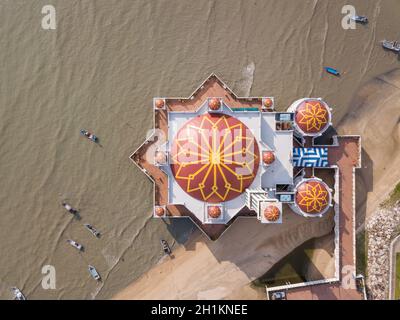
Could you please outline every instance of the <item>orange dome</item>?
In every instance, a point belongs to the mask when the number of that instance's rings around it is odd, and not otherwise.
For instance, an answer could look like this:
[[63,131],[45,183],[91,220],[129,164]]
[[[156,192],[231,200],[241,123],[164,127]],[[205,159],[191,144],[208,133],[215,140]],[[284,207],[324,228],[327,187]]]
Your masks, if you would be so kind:
[[160,207],[156,207],[154,212],[155,212],[156,215],[160,217],[164,215],[165,213],[165,212],[164,208]]
[[262,156],[264,164],[269,165],[273,163],[275,159],[275,157],[274,152],[270,151],[264,151]]
[[314,135],[325,131],[329,125],[330,121],[330,111],[326,103],[320,100],[316,99],[309,99],[305,100],[298,105],[295,112],[295,122],[298,127],[306,134],[310,135]]
[[273,104],[273,100],[270,98],[266,98],[264,101],[264,106],[267,108],[271,108]]
[[269,221],[274,222],[278,220],[280,216],[280,211],[278,207],[274,205],[270,205],[266,207],[264,211],[264,217]]
[[212,206],[208,207],[208,213],[209,217],[214,218],[214,219],[220,217],[221,213],[221,208],[218,206]]
[[166,161],[166,157],[165,153],[161,151],[157,151],[155,157],[156,162],[159,163],[165,163]]
[[165,104],[165,103],[163,99],[156,99],[155,102],[155,107],[159,109],[163,108]]
[[304,213],[309,214],[319,214],[325,212],[330,204],[331,197],[330,192],[328,186],[324,182],[314,179],[309,179],[300,183],[296,189],[295,201],[297,205]]
[[[170,167],[175,180],[186,193],[201,201],[211,203],[218,203],[231,200],[241,195],[251,185],[257,174],[260,160],[258,144],[250,129],[243,123],[235,117],[219,113],[207,113],[191,119],[179,129],[172,143],[169,157],[171,161]],[[216,140],[215,137],[222,137]],[[234,151],[239,150],[240,154]]]
[[211,98],[210,100],[209,98],[208,105],[211,110],[218,110],[220,108],[221,104],[219,99],[215,98]]

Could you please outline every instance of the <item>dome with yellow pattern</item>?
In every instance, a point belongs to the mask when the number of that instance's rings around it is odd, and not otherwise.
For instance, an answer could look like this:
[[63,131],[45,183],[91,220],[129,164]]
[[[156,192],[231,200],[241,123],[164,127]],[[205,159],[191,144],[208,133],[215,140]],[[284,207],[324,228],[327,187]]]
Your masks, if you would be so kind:
[[331,193],[329,188],[326,183],[319,179],[313,178],[309,178],[311,179],[306,179],[299,183],[296,188],[295,201],[296,205],[301,211],[303,213],[307,215],[320,215],[324,213],[328,210],[331,203]]
[[257,174],[260,158],[258,144],[249,128],[237,118],[221,113],[207,113],[193,118],[187,122],[179,129],[171,147],[170,162],[171,171],[176,181],[185,192],[194,198],[209,203],[218,203],[231,200],[239,196],[251,185]]
[[295,117],[294,115],[295,124],[300,131],[305,135],[314,136],[322,134],[330,126],[331,118],[331,114],[330,109],[324,101],[320,99],[305,99],[300,101],[295,110]]

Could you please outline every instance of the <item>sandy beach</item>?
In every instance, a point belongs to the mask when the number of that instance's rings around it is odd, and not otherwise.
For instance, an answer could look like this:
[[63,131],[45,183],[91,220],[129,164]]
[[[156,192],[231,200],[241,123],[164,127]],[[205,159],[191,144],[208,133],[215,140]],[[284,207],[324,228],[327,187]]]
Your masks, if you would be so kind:
[[[76,0],[49,0],[44,4],[53,4],[57,12],[57,29],[50,31],[41,29],[43,0],[5,0],[0,2],[0,59],[2,67],[0,86],[0,180],[3,186],[0,196],[0,251],[2,255],[0,267],[0,299],[11,299],[9,287],[18,286],[29,299],[109,299],[138,278],[137,286],[145,287],[146,272],[166,268],[183,269],[186,261],[198,261],[197,252],[215,267],[212,285],[207,288],[208,269],[199,264],[196,285],[199,289],[191,295],[184,290],[172,291],[178,297],[193,297],[212,289],[208,296],[238,297],[240,290],[228,280],[244,286],[308,238],[329,232],[329,224],[324,228],[297,226],[295,220],[282,227],[292,231],[279,235],[270,227],[266,236],[255,221],[240,221],[224,237],[233,241],[210,243],[196,233],[190,237],[194,224],[184,219],[168,224],[152,218],[152,184],[129,160],[129,155],[141,144],[152,124],[152,98],[158,96],[187,96],[213,71],[239,95],[274,96],[278,110],[284,110],[299,97],[310,96],[323,97],[333,108],[334,125],[345,119],[338,132],[362,134],[365,153],[372,159],[358,179],[367,187],[360,187],[358,198],[360,217],[366,216],[385,196],[396,179],[395,163],[398,159],[398,125],[393,113],[397,106],[397,77],[388,76],[360,91],[361,97],[355,97],[355,91],[375,77],[399,66],[396,54],[382,50],[379,40],[398,38],[400,4],[397,0],[353,1],[357,11],[370,17],[370,23],[355,30],[343,30],[341,26],[343,1],[314,0],[212,1]],[[162,256],[159,238],[165,238],[176,248],[190,238],[188,244],[176,250],[176,258],[169,263],[156,265]],[[56,290],[44,290],[41,285],[43,265],[57,268]],[[73,220],[59,204],[65,199],[81,211],[82,221]],[[99,147],[80,137],[79,132],[83,127],[100,137]],[[95,265],[105,280],[101,285],[93,281],[87,271],[88,263]],[[97,240],[81,226],[90,222],[104,234]],[[85,245],[85,253],[78,253],[65,244],[71,238]],[[340,69],[345,75],[335,79],[322,70],[327,65]],[[235,249],[238,243],[247,246],[248,255],[242,255]],[[386,124],[377,130],[369,129],[377,118]],[[383,107],[393,110],[391,116],[381,113]],[[292,230],[311,231],[303,235]],[[156,287],[147,290],[157,296]],[[376,88],[381,90],[378,96],[373,93]],[[369,103],[360,106],[364,98]],[[236,277],[226,277],[225,271]]]
[[330,232],[333,227],[333,218],[332,214],[326,216],[322,219],[310,221],[299,216],[293,214],[284,216],[283,225],[261,225],[256,219],[248,218],[239,218],[217,242],[208,241],[205,236],[198,232],[190,239],[188,243],[176,250],[172,259],[167,259],[153,268],[127,288],[116,295],[114,299],[225,299],[240,296],[237,291],[243,287],[249,291],[248,284],[264,273],[276,262],[290,252],[292,248],[313,237],[319,237]]
[[394,187],[400,180],[400,173],[398,166],[400,159],[400,120],[399,116],[400,104],[400,69],[394,69],[373,79],[360,88],[354,98],[352,103],[354,107],[343,120],[340,124],[338,130],[342,134],[359,134],[362,138],[362,150],[363,164],[357,175],[357,215],[359,228],[363,227],[364,223],[387,197]]

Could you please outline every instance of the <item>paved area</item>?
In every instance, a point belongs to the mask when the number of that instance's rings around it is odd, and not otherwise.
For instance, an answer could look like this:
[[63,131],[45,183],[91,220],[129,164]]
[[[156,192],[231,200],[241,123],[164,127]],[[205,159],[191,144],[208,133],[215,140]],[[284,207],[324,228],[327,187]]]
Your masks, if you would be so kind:
[[329,147],[329,162],[330,166],[337,165],[339,170],[339,269],[340,282],[310,286],[287,290],[287,300],[335,300],[339,299],[354,300],[358,300],[363,299],[363,293],[354,288],[345,289],[341,282],[351,269],[355,271],[355,235],[354,188],[355,178],[353,173],[355,168],[360,166],[360,137],[338,137],[339,146],[335,146]]

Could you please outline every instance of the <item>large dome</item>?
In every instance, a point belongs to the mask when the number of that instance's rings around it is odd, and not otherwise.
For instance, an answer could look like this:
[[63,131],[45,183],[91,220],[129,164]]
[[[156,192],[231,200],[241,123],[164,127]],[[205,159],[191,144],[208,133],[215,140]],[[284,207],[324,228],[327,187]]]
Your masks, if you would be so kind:
[[296,191],[295,200],[296,204],[301,211],[307,215],[319,215],[324,213],[327,211],[331,201],[331,196],[330,191],[328,187],[325,183],[318,179],[308,179],[298,183],[300,184],[296,187]]
[[319,99],[306,99],[301,101],[300,101],[295,110],[295,122],[298,128],[306,135],[317,135],[322,133],[329,127],[331,119],[330,109],[325,102]]
[[227,201],[235,198],[244,192],[251,184],[256,176],[259,165],[259,150],[257,142],[249,129],[240,121],[233,117],[219,113],[214,113],[198,116],[190,120],[181,127],[172,143],[170,160],[172,172],[177,182],[185,192],[198,200],[215,203]]

